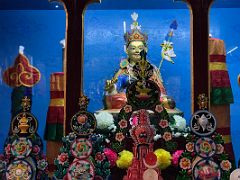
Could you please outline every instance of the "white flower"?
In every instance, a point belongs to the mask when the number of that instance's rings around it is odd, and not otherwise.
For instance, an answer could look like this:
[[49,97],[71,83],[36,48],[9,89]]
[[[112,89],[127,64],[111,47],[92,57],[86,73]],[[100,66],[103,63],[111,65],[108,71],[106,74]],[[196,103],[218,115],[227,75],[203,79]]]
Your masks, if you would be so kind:
[[112,125],[108,127],[109,130],[114,133],[115,132],[117,128],[116,125],[112,124]]
[[111,114],[107,112],[98,112],[100,113],[96,113],[94,114],[96,118],[97,122],[97,128],[102,130],[107,129],[109,129],[110,126],[114,125],[114,119],[112,115],[113,114]]
[[175,126],[174,124],[175,128],[176,128],[180,131],[184,131],[184,130],[186,127],[186,120],[182,117],[178,115],[174,115],[173,117],[175,120]]
[[178,132],[173,135],[176,137],[180,137],[182,135],[180,134],[182,133]]
[[153,139],[155,140],[153,141],[156,141],[161,138],[161,135],[157,134],[156,134]]

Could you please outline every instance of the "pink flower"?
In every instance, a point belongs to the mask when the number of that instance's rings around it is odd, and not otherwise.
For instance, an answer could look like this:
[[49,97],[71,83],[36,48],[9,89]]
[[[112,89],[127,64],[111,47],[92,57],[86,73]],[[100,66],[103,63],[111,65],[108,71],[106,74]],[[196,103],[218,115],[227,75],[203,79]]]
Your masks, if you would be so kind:
[[124,137],[123,133],[119,132],[121,133],[116,133],[115,138],[116,140],[120,142],[124,140],[125,139],[125,135]]
[[172,134],[169,132],[165,132],[163,135],[163,139],[166,141],[170,141],[172,138]]
[[32,154],[36,154],[35,155],[39,153],[40,151],[40,147],[38,145],[34,145],[36,146],[33,146],[32,152],[34,153]]
[[133,117],[130,124],[133,126],[137,126],[138,124],[138,117],[136,115],[134,116]]
[[190,142],[188,142],[185,146],[187,151],[192,152],[194,151],[194,143]]
[[11,144],[7,144],[6,148],[5,146],[5,151],[6,155],[10,155],[11,153]]
[[95,160],[99,162],[102,162],[105,158],[105,157],[104,153],[97,152],[95,156]]
[[132,106],[131,105],[127,105],[124,107],[124,111],[127,113],[131,112],[132,110]]
[[128,127],[127,126],[127,121],[124,119],[123,119],[118,122],[118,123],[121,129]]
[[216,154],[222,154],[224,150],[224,147],[220,144],[216,144]]
[[155,110],[156,112],[160,113],[164,110],[163,109],[162,105],[156,105]]
[[172,161],[173,165],[178,166],[178,165],[179,158],[183,152],[183,150],[178,150],[174,152],[172,156]]
[[105,148],[104,151],[104,153],[110,163],[111,167],[115,166],[116,162],[118,158],[117,153],[116,153],[112,150],[108,148]]
[[186,170],[191,168],[191,161],[188,159],[184,157],[184,158],[181,159],[179,164],[182,169]]
[[161,128],[165,128],[169,126],[169,125],[167,120],[160,120],[159,125]]
[[57,159],[59,162],[59,164],[63,165],[64,163],[68,161],[68,154],[66,153],[60,153],[62,154],[58,155]]
[[223,160],[220,164],[221,168],[225,171],[229,171],[232,167],[231,162],[228,160]]

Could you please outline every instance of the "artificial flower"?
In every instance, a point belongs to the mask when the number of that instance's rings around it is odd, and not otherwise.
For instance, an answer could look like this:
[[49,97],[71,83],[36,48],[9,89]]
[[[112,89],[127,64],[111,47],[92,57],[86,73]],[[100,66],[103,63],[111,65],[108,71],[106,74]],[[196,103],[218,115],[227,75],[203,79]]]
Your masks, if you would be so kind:
[[187,151],[192,152],[194,151],[194,143],[190,142],[188,142],[185,146]]
[[124,119],[123,119],[118,122],[118,123],[121,129],[128,127],[126,126],[128,125],[126,120]]
[[225,171],[229,171],[232,167],[231,162],[228,160],[223,160],[220,164],[221,168]]
[[33,154],[37,155],[40,151],[40,147],[38,145],[34,145],[32,149]]
[[222,154],[224,152],[224,148],[222,144],[216,144],[216,154]]
[[163,137],[164,140],[166,141],[170,141],[172,138],[172,134],[169,132],[164,132]]
[[154,151],[154,153],[157,157],[158,162],[158,166],[161,170],[166,169],[170,164],[171,166],[171,157],[172,159],[170,152],[167,151],[163,149],[158,149]]
[[156,105],[155,110],[156,112],[160,113],[164,110],[163,109],[162,105]]
[[135,115],[131,118],[130,117],[130,121],[129,119],[131,126],[137,126],[138,124],[138,117],[139,116]]
[[112,115],[113,114],[111,114],[107,112],[98,112],[100,113],[96,113],[94,114],[96,118],[97,122],[97,128],[101,130],[109,130],[108,128],[113,125],[114,125],[114,119]]
[[104,153],[110,163],[111,167],[115,166],[117,159],[118,159],[117,155],[118,154],[109,148],[105,148],[104,151]]
[[39,160],[37,162],[37,166],[39,169],[44,171],[48,165],[48,162],[44,159]]
[[174,128],[176,128],[180,131],[184,131],[186,127],[186,120],[182,117],[178,115],[174,115],[173,118],[175,119],[175,123]]
[[116,125],[112,124],[112,125],[108,127],[108,131],[109,130],[114,133],[114,131],[115,133],[117,128]]
[[97,152],[95,156],[95,160],[98,162],[102,162],[105,158],[105,157],[104,153],[98,152]]
[[155,140],[153,141],[156,141],[161,138],[161,135],[160,134],[156,134],[153,139]]
[[57,160],[60,162],[58,163],[62,165],[68,161],[68,154],[66,153],[60,153],[62,154],[58,155]]
[[172,162],[174,166],[178,166],[178,162],[180,157],[183,152],[183,150],[179,150],[175,151],[172,155]]
[[191,168],[191,161],[189,159],[184,157],[185,158],[182,158],[180,159],[180,163],[179,164],[182,169],[186,170]]
[[119,157],[117,161],[116,160],[117,167],[122,168],[120,169],[125,169],[131,166],[133,158],[133,153],[129,151],[125,150],[121,151],[119,154],[118,152],[119,156]]
[[120,133],[116,133],[115,138],[117,141],[122,142],[125,138],[125,137],[122,132],[118,132]]
[[167,120],[160,120],[159,125],[161,128],[165,128],[169,126],[169,125]]
[[132,110],[132,106],[130,105],[125,105],[124,107],[124,111],[127,113],[131,112]]

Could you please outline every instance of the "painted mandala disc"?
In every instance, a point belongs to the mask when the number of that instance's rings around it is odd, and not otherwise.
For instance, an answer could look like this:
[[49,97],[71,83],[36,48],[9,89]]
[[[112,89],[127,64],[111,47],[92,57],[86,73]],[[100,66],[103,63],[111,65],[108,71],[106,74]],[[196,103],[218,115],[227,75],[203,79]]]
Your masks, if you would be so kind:
[[77,113],[72,117],[70,125],[72,130],[77,134],[83,136],[89,135],[90,134],[95,130],[96,126],[96,120],[93,114],[90,113],[86,111],[81,111]]
[[92,151],[92,146],[91,142],[86,139],[82,138],[78,139],[77,139],[72,143],[71,147],[71,151],[73,155],[73,156],[79,159],[85,159],[89,157],[91,155]]
[[203,110],[199,110],[192,115],[190,123],[190,127],[193,133],[200,136],[206,136],[210,135],[214,133],[216,129],[216,120],[214,116],[209,111]]
[[33,171],[31,165],[27,162],[23,160],[16,160],[18,161],[14,161],[8,166],[6,174],[6,179],[17,180],[28,180],[32,179],[32,175]]
[[195,150],[198,155],[203,158],[207,158],[211,157],[215,154],[216,150],[216,145],[212,139],[205,137],[201,137],[203,138],[199,138],[195,144]]
[[89,161],[85,160],[76,160],[78,161],[74,161],[69,167],[67,175],[68,180],[81,180],[79,179],[93,180],[94,178],[94,166]]
[[12,145],[11,146],[11,152],[13,155],[14,156],[18,158],[24,158],[26,157],[31,153],[32,149],[32,144],[30,140],[26,138],[21,137],[13,141]]
[[214,161],[208,160],[201,160],[194,166],[193,171],[193,176],[195,180],[211,179],[212,180],[220,180],[221,178],[221,171],[219,167]]

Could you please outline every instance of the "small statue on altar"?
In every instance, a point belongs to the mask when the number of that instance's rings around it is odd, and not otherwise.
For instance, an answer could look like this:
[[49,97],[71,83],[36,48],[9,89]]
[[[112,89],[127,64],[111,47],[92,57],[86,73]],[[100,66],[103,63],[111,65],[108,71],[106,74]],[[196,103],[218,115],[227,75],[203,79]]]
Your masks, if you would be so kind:
[[[137,23],[138,14],[134,12],[131,16],[134,22],[131,25],[131,32],[126,32],[125,27],[124,30],[125,50],[128,57],[125,59],[121,60],[119,70],[115,74],[111,80],[106,80],[104,101],[105,109],[121,109],[125,105],[127,101],[126,94],[126,87],[138,78],[134,76],[133,70],[133,66],[143,58],[147,61],[146,56],[148,50],[147,45],[148,36],[144,33],[141,32],[141,26]],[[172,58],[176,56],[173,50],[172,43],[164,41],[165,43],[162,44],[162,50],[161,55],[163,56],[158,69],[155,65],[151,79],[150,80],[154,81],[158,86],[161,92],[161,98],[164,102],[164,98],[167,101],[173,101],[169,107],[169,102],[166,102],[166,108],[173,109],[175,108],[175,104],[174,100],[167,98],[166,92],[160,72],[160,68],[163,60],[165,59],[170,62],[174,63]],[[141,51],[143,55],[144,53],[144,57],[141,56]]]

